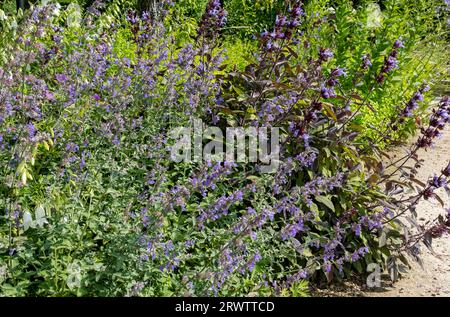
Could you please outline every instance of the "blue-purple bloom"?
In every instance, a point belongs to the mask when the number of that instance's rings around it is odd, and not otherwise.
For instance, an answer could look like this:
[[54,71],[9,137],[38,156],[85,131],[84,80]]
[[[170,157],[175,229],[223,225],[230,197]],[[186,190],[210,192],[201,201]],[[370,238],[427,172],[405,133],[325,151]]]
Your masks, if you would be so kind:
[[34,137],[36,133],[36,129],[33,123],[29,123],[27,124],[28,134],[30,139]]
[[372,66],[372,63],[369,56],[367,55],[363,55],[362,60],[362,68],[365,69],[366,69]]
[[361,234],[361,224],[357,223],[358,224],[354,224],[353,228],[353,232],[354,231],[356,236],[360,236]]
[[319,53],[319,62],[324,62],[330,59],[334,56],[333,52],[329,49],[320,48]]
[[55,77],[58,82],[62,83],[66,81],[67,81],[67,76],[64,74],[56,74]]

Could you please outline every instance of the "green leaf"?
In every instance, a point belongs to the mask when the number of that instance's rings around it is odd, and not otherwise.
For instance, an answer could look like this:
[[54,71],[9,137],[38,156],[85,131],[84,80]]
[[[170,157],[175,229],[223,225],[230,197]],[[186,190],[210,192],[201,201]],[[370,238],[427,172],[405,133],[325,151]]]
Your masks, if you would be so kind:
[[310,249],[308,248],[304,248],[303,251],[303,255],[306,257],[312,257],[313,255]]
[[26,231],[31,227],[33,222],[31,213],[29,211],[25,211],[23,217],[23,221],[24,231]]
[[4,12],[4,11],[0,9],[0,21],[8,19],[7,18],[7,17]]
[[333,109],[333,105],[329,103],[323,103],[323,107],[325,114],[336,122],[338,121],[337,117]]
[[318,202],[323,204],[334,212],[335,212],[334,204],[333,203],[330,198],[329,198],[325,196],[315,196],[315,200]]
[[359,262],[355,262],[354,265],[354,266],[359,273],[362,273],[363,271],[361,263],[358,261]]
[[43,227],[44,225],[44,224],[48,223],[47,218],[46,220],[46,215],[45,210],[42,205],[39,205],[36,209],[35,211],[36,223],[38,226]]

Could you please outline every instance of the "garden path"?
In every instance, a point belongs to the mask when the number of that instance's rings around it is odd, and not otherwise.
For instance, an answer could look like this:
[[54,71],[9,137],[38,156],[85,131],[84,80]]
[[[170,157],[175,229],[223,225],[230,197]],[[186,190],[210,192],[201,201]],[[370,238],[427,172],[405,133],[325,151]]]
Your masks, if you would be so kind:
[[[393,284],[388,283],[380,290],[365,292],[365,296],[401,297],[406,296],[450,296],[450,233],[440,238],[433,241],[434,256],[425,246],[421,248],[422,252],[423,270],[418,264],[410,262],[412,268],[397,282]],[[417,177],[421,181],[426,182],[430,176],[438,172],[449,163],[450,157],[450,129],[448,126],[441,139],[437,140],[435,148],[427,152],[422,150],[419,154],[420,158],[424,159],[424,163],[421,169],[419,169]],[[417,207],[418,220],[420,224],[424,224],[426,221],[434,219],[440,214],[444,214],[445,212],[439,202],[435,200],[423,201]],[[446,194],[444,189],[435,192],[437,192],[444,201],[446,208],[450,208],[450,197]]]

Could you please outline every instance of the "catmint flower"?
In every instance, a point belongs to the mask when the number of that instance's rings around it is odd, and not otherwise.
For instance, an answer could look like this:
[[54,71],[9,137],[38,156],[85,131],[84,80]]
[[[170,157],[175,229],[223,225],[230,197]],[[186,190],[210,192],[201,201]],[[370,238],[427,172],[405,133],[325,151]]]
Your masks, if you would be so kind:
[[85,158],[84,154],[81,158],[80,163],[80,168],[81,170],[85,168],[86,164]]
[[450,162],[445,169],[444,167],[444,171],[443,169],[442,174],[448,177],[450,176]]
[[292,9],[289,10],[289,12],[292,18],[295,19],[299,17],[305,13],[301,7],[301,1],[296,0],[292,8]]
[[338,68],[334,68],[331,72],[331,76],[338,77],[342,76],[346,76],[346,69],[344,68],[336,67]]
[[433,114],[431,115],[428,128],[422,128],[421,131],[422,135],[417,141],[416,145],[420,148],[427,148],[433,145],[433,139],[438,138],[443,134],[439,131],[444,128],[446,123],[449,123],[447,107],[448,105],[448,98],[446,96],[442,98],[440,103],[437,109],[433,109]]
[[439,177],[436,175],[435,174],[433,178],[429,183],[430,185],[436,188],[440,188],[446,186],[447,183],[445,177]]
[[281,236],[283,240],[287,240],[288,238],[292,238],[296,236],[298,232],[300,232],[305,231],[305,227],[303,222],[304,221],[300,220],[298,222],[294,224],[290,224],[285,227],[282,231]]
[[134,283],[130,292],[131,294],[131,296],[138,296],[142,290],[145,286],[146,284],[143,282],[138,282]]
[[434,189],[431,187],[426,188],[423,192],[423,195],[425,199],[430,199],[428,198],[434,197],[435,193],[434,195]]
[[62,74],[56,74],[55,77],[58,82],[62,83],[66,81],[67,81],[67,79],[66,75]]
[[366,69],[372,66],[372,63],[369,56],[367,55],[363,55],[362,60],[362,68],[365,69]]
[[49,100],[53,100],[54,99],[54,95],[53,93],[49,91],[45,91],[45,93],[44,93],[46,98]]
[[192,240],[189,240],[185,241],[185,244],[186,248],[192,248],[195,244],[196,243]]
[[201,21],[199,23],[198,36],[205,36],[205,38],[212,38],[216,36],[219,29],[225,25],[227,17],[227,12],[222,8],[219,0],[210,0],[207,5],[205,12],[202,17]]
[[333,87],[328,88],[324,86],[322,86],[321,91],[321,96],[325,99],[336,97],[335,91],[334,91]]
[[367,246],[359,248],[357,252],[362,256],[363,256],[368,253],[369,253],[369,248]]
[[306,134],[304,134],[301,136],[304,142],[305,147],[309,147],[310,136],[309,135],[305,133]]
[[403,42],[399,39],[397,39],[394,43],[394,48],[398,49],[399,48],[404,48],[404,46]]
[[301,271],[298,276],[303,279],[307,278],[308,275],[306,271]]
[[398,67],[398,63],[397,59],[393,56],[389,56],[386,60],[385,62],[385,66],[384,71],[386,73],[390,72],[396,68]]
[[327,49],[320,48],[319,53],[319,62],[321,63],[326,61],[332,58],[333,56],[333,52],[331,50]]
[[36,129],[33,123],[29,123],[28,125],[27,123],[27,127],[29,136],[30,139],[34,137],[36,133]]
[[114,135],[112,143],[117,146],[121,145],[120,144],[120,140],[117,135]]
[[423,101],[424,99],[424,95],[423,97],[422,91],[419,91],[415,93],[412,98],[417,101]]
[[398,122],[402,123],[406,117],[410,117],[413,115],[413,111],[419,108],[419,101],[423,101],[424,99],[423,93],[427,91],[428,91],[429,87],[425,82],[412,96],[401,113],[400,117],[398,118]]
[[353,230],[356,236],[360,236],[361,234],[361,224],[357,223],[359,224],[355,224],[353,227]]
[[275,24],[276,26],[281,27],[285,26],[286,22],[286,20],[287,20],[285,16],[281,16],[281,18],[278,14],[276,17]]
[[384,82],[387,74],[398,68],[398,62],[397,57],[398,53],[398,49],[403,47],[403,45],[400,39],[399,39],[394,42],[393,48],[389,55],[385,58],[384,63],[380,72],[377,76],[376,79],[380,84]]
[[351,262],[355,262],[359,260],[360,259],[360,255],[359,252],[354,252],[351,256]]
[[66,145],[66,150],[70,152],[78,152],[79,150],[79,146],[76,144],[72,142],[71,142]]

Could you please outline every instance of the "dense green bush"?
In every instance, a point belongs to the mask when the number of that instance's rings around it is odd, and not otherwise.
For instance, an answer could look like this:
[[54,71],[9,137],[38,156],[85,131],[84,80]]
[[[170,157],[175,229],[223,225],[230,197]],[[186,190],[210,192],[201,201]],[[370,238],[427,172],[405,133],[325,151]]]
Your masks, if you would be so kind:
[[[415,218],[405,213],[423,199],[438,199],[433,190],[446,186],[450,165],[405,200],[397,200],[394,192],[413,190],[414,176],[399,179],[400,166],[384,171],[380,148],[390,141],[365,121],[370,111],[383,114],[371,123],[397,132],[418,110],[416,104],[424,99],[429,88],[421,82],[428,77],[413,71],[417,43],[436,43],[436,57],[446,58],[439,39],[426,38],[426,26],[416,34],[403,24],[407,22],[398,11],[384,21],[383,30],[355,29],[366,17],[365,11],[351,10],[350,2],[340,1],[332,13],[327,2],[311,2],[303,8],[298,1],[287,1],[283,15],[269,24],[270,13],[256,24],[250,16],[251,25],[268,26],[259,39],[248,43],[225,32],[225,12],[216,1],[208,1],[206,13],[194,13],[207,3],[193,2],[185,12],[193,21],[169,18],[184,8],[167,4],[168,17],[157,23],[122,8],[119,0],[107,6],[95,6],[80,14],[74,6],[62,10],[53,4],[39,6],[21,16],[2,18],[0,42],[0,294],[10,296],[65,296],[250,295],[305,296],[308,292],[307,283],[334,282],[357,272],[363,274],[368,263],[384,265],[395,280],[398,274],[397,262],[417,257],[417,245],[448,232],[450,214],[419,230],[412,241],[404,235],[402,217]],[[170,135],[174,128],[193,125],[196,118],[223,131],[229,127],[279,127],[282,140],[279,167],[274,173],[263,173],[256,162],[174,162],[169,151],[178,144]],[[449,101],[445,97],[425,123],[413,151],[402,160],[415,159],[418,148],[428,148],[448,121]],[[406,89],[402,105],[396,95]],[[253,13],[251,6],[238,9]],[[431,110],[425,101],[422,109]]]
[[[301,44],[298,49],[298,55],[305,56],[304,52],[319,47],[327,47],[336,52],[336,65],[346,68],[349,80],[343,80],[341,84],[347,89],[354,84],[350,81],[359,69],[362,55],[367,54],[376,66],[381,65],[393,41],[401,37],[405,46],[401,53],[398,71],[383,84],[389,88],[372,87],[370,79],[373,73],[366,76],[366,81],[354,92],[369,99],[371,107],[365,107],[356,119],[359,124],[372,127],[364,131],[364,136],[373,138],[375,143],[395,143],[414,133],[417,128],[415,117],[401,124],[389,139],[380,140],[372,129],[381,130],[402,106],[416,91],[425,80],[433,86],[446,77],[449,57],[448,36],[445,18],[446,14],[445,3],[439,0],[433,1],[396,1],[392,0],[382,1],[381,6],[372,1],[331,0],[305,0],[305,15],[310,16],[319,15],[317,19],[312,18],[299,27],[308,35],[309,46],[305,49]],[[250,52],[255,48],[255,35],[266,29],[272,29],[277,13],[283,11],[284,1],[245,1],[225,0],[224,3],[229,12],[227,26],[220,32],[225,41],[231,65],[237,64],[240,69],[244,69],[246,62],[250,63],[255,60]],[[195,0],[184,0],[176,3],[173,14],[178,17],[187,17],[188,21],[178,18],[172,26],[174,34],[185,40],[194,37],[196,26],[207,1]],[[422,118],[426,113],[426,107],[419,109],[416,114],[417,118]],[[425,106],[434,96],[430,95],[426,98]],[[317,23],[321,24],[320,28],[316,28]]]
[[[433,86],[447,76],[448,59],[448,42],[446,42],[446,22],[439,10],[444,4],[440,1],[431,2],[427,1],[383,1],[383,11],[371,2],[360,1],[358,7],[352,6],[352,1],[336,1],[331,13],[325,13],[330,8],[323,4],[317,11],[329,17],[330,23],[326,24],[319,32],[319,39],[326,39],[317,44],[334,48],[337,57],[336,64],[346,68],[349,74],[357,72],[361,62],[361,56],[367,53],[375,67],[381,65],[393,41],[397,38],[401,38],[405,46],[402,50],[399,60],[399,67],[394,76],[387,79],[383,86],[378,88],[371,86],[370,77],[373,73],[366,77],[365,83],[356,91],[364,98],[368,98],[375,112],[367,108],[362,111],[363,115],[358,120],[359,124],[368,125],[378,130],[387,124],[424,81],[428,82]],[[404,138],[414,132],[417,128],[414,118],[398,127],[397,133],[391,135],[393,141]],[[342,84],[350,88],[353,84],[350,80]],[[372,130],[368,128],[367,133],[372,134]],[[376,143],[382,141],[375,137]],[[418,117],[424,115],[419,112]]]

